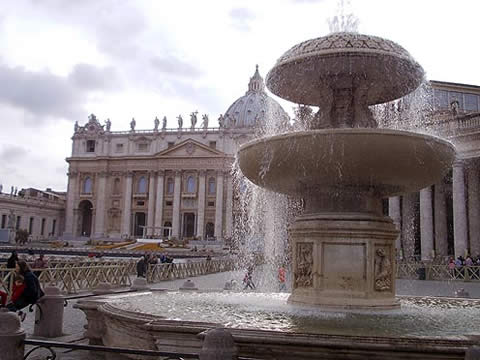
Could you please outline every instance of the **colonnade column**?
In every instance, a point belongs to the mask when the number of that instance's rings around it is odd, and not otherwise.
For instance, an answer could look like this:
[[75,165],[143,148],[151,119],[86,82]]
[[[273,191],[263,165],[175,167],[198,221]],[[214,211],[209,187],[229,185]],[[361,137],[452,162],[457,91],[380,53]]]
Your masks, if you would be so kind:
[[411,259],[415,254],[415,213],[415,204],[417,197],[417,193],[410,193],[403,195],[403,201],[402,224],[403,246],[402,248],[403,252],[403,256],[408,260],[413,260]]
[[480,183],[478,168],[476,166],[468,169],[468,210],[470,249],[470,255],[476,256],[480,254],[480,199],[479,195]]
[[106,183],[108,174],[105,172],[100,172],[98,175],[98,186],[96,190],[96,200],[95,219],[95,223],[94,238],[102,238],[105,234],[105,213],[106,191]]
[[197,229],[196,236],[204,240],[205,231],[204,230],[205,206],[206,179],[206,170],[200,170],[199,174],[198,201],[197,224]]
[[147,225],[147,235],[153,235],[154,233],[154,228],[153,230],[154,223],[155,195],[154,197],[155,191],[155,172],[151,171],[149,175],[149,181],[148,200],[148,204]]
[[232,237],[233,227],[233,180],[231,176],[227,176],[226,181],[227,179],[227,185],[226,212],[226,218],[225,235],[228,239]]
[[399,231],[399,235],[397,236],[396,243],[397,255],[401,255],[401,234],[402,236],[401,229],[401,209],[400,196],[395,196],[397,197],[393,197],[389,198],[389,215],[390,217],[393,221],[395,225],[397,230]]
[[222,235],[223,219],[223,171],[217,171],[216,188],[216,204],[215,221],[215,225],[214,234],[217,241],[224,239]]
[[445,186],[443,181],[434,186],[434,203],[435,235],[435,248],[437,256],[448,256],[448,244],[447,211],[446,201],[445,194]]
[[465,186],[464,165],[461,161],[456,161],[453,166],[453,184],[452,188],[453,196],[453,213],[454,235],[454,241],[455,257],[462,255],[464,255],[467,248],[468,233],[467,224],[466,201]]
[[178,240],[180,233],[180,211],[181,189],[181,171],[175,171],[174,192],[173,206],[172,223],[172,236]]
[[76,172],[70,172],[66,175],[68,175],[67,199],[66,203],[65,222],[65,227],[64,236],[68,237],[72,237],[75,235],[73,230],[74,210],[74,203],[75,195],[77,187],[77,183],[78,173]]
[[434,233],[433,224],[433,218],[432,195],[432,186],[425,188],[420,191],[420,223],[421,245],[421,260],[432,260],[434,256],[434,242],[433,237]]
[[131,228],[131,207],[132,193],[133,173],[129,171],[126,176],[125,186],[125,190],[124,192],[125,196],[124,201],[124,206],[122,220],[122,236],[125,235],[129,237]]
[[[155,227],[158,228],[163,226],[163,212],[164,190],[164,171],[160,169],[157,173],[157,188],[156,192],[155,213]],[[163,231],[159,234],[163,236]]]

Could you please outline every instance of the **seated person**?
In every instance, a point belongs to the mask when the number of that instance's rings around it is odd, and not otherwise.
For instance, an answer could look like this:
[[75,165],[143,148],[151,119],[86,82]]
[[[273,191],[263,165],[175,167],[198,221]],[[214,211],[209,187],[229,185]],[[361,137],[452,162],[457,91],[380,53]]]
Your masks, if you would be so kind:
[[[16,274],[15,276],[15,280],[13,285],[11,299],[10,297],[10,302],[7,306],[8,309],[16,309],[15,304],[24,292],[26,286],[24,282],[24,278],[22,275]],[[26,314],[21,311],[20,310],[18,314],[23,322],[24,318],[25,319]]]

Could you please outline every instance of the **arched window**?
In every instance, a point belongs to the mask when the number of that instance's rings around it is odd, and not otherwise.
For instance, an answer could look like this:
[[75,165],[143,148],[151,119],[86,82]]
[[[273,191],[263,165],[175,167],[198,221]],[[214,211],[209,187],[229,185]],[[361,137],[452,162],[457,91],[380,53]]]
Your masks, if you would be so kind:
[[83,191],[83,193],[88,194],[92,193],[92,181],[90,177],[87,177],[84,182]]
[[211,194],[215,194],[216,187],[216,183],[215,178],[211,177],[213,178],[209,178],[208,183],[208,193]]
[[164,224],[163,236],[165,237],[169,237],[171,235],[171,231],[172,223],[170,221],[166,221]]
[[169,194],[173,194],[174,190],[174,180],[172,178],[168,178],[167,183],[167,193]]
[[205,230],[205,237],[206,239],[213,238],[214,236],[214,224],[212,222],[208,222],[206,225]]
[[120,180],[121,179],[117,178],[114,180],[113,189],[113,194],[120,194]]
[[194,193],[195,191],[195,180],[193,176],[189,176],[187,179],[187,193]]
[[147,184],[146,180],[144,176],[143,176],[139,179],[138,184],[138,193],[146,193]]

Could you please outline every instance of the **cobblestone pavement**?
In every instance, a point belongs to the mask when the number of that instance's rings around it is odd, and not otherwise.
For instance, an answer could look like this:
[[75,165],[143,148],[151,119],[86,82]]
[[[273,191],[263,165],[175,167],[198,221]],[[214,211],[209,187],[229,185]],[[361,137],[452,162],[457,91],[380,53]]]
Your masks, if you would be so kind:
[[[480,283],[469,282],[405,280],[401,279],[396,281],[397,295],[404,295],[433,296],[454,296],[455,291],[462,288],[469,292],[472,298],[480,298]],[[233,279],[241,286],[244,273],[243,271],[231,271],[233,272],[218,273],[196,277],[191,279],[199,289],[222,289],[225,283]],[[86,322],[83,312],[72,307],[76,300],[71,300],[65,309],[64,318],[64,333],[67,335],[76,335],[77,340],[81,338]],[[106,359],[100,354],[95,354],[85,351],[78,351],[63,353],[64,350],[57,350],[57,360],[93,360]],[[179,279],[181,280],[166,281],[156,284],[152,288],[178,289],[187,279]],[[29,312],[23,326],[29,336],[33,335],[34,323],[34,314]],[[26,360],[44,360],[49,352],[42,350],[31,356]],[[262,283],[258,273],[253,280]],[[69,341],[65,338],[51,339],[58,341]],[[115,359],[119,359],[118,355],[110,355]]]

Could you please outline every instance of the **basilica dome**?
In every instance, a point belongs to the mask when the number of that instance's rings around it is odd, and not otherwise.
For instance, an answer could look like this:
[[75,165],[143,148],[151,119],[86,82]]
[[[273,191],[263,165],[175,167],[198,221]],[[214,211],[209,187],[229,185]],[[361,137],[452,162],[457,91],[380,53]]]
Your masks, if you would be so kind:
[[260,76],[257,64],[255,74],[251,77],[246,94],[235,101],[227,110],[224,117],[224,126],[227,128],[237,128],[260,127],[266,125],[266,116],[268,116],[277,124],[286,123],[289,121],[289,117],[279,103],[265,93],[264,79]]

